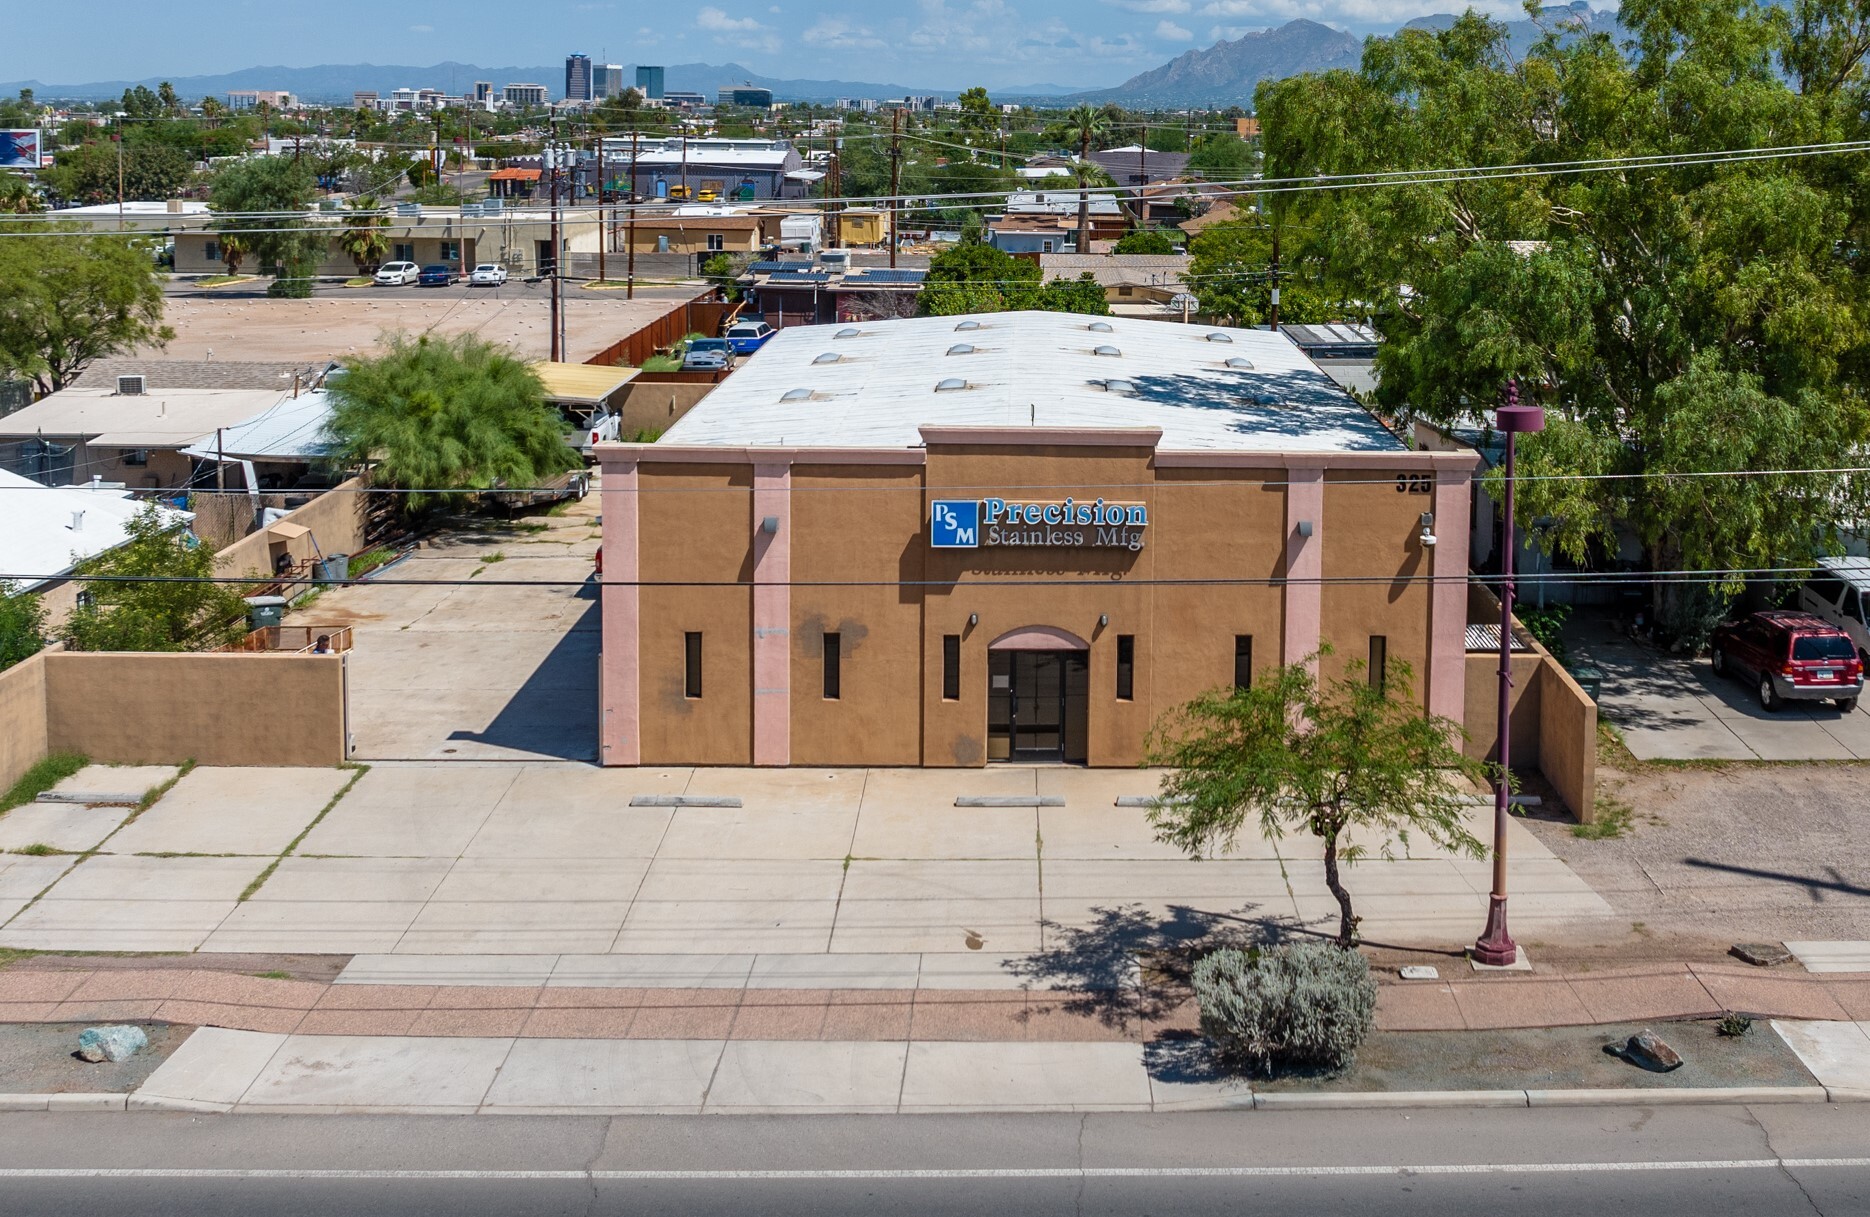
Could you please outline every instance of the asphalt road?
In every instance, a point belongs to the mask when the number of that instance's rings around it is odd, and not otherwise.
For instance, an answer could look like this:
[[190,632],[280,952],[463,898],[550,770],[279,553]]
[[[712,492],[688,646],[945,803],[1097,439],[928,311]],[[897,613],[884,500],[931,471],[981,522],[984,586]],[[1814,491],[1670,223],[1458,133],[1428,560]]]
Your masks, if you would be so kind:
[[286,1117],[165,1114],[0,1116],[0,1210],[12,1214],[371,1214],[377,1216],[562,1213],[832,1215],[1000,1213],[1025,1215],[1476,1214],[1542,1217],[1585,1213],[1677,1217],[1870,1214],[1870,1105],[1761,1106],[1452,1111],[1261,1112],[1142,1115],[740,1117]]

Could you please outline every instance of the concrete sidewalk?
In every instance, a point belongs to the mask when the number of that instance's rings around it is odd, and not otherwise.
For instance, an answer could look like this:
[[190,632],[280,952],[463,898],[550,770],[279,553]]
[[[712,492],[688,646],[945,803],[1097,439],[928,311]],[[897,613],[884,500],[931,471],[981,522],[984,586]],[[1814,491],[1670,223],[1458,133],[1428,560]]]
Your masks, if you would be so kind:
[[[1075,983],[990,970],[977,961],[924,956],[917,974],[891,960],[871,960],[872,971],[832,977],[755,968],[752,957],[434,957],[401,974],[385,974],[379,965],[412,963],[404,956],[370,961],[331,985],[200,969],[11,967],[0,972],[0,1022],[151,1020],[285,1034],[626,1039],[993,1041],[1016,1042],[1143,1042],[1196,1028],[1196,1011],[1185,993],[1144,987],[1132,976]],[[1606,971],[1482,975],[1427,982],[1381,981],[1376,1025],[1388,1031],[1475,1030],[1698,1018],[1733,1010],[1771,1018],[1837,1021],[1870,1020],[1870,975],[1762,971],[1735,964],[1663,964]]]

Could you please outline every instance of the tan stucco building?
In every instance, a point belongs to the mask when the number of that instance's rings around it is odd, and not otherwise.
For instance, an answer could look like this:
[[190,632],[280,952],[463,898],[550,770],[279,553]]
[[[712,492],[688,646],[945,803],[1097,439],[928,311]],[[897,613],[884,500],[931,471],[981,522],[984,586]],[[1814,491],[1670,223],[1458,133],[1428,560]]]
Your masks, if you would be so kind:
[[[397,218],[381,229],[388,247],[383,261],[411,261],[420,265],[447,264],[464,274],[478,263],[499,263],[516,275],[532,275],[551,264],[552,232],[549,208],[509,208],[497,213],[463,215],[458,208],[424,208],[420,217]],[[226,274],[219,231],[199,230],[175,233],[175,272],[179,274]],[[558,239],[560,255],[597,254],[599,242],[598,226],[594,209],[561,207]],[[356,262],[338,245],[343,213],[310,213],[308,222],[332,225],[334,231],[326,243],[314,273],[321,277],[350,277],[359,274]],[[241,273],[263,273],[259,259],[249,254],[240,265]]]
[[1006,760],[1134,766],[1159,715],[1201,692],[1332,647],[1328,674],[1354,658],[1392,675],[1406,661],[1425,707],[1459,721],[1463,708],[1470,455],[1411,451],[1277,334],[1118,318],[1012,313],[787,328],[653,445],[601,445],[603,512],[601,755],[606,764],[975,766]]

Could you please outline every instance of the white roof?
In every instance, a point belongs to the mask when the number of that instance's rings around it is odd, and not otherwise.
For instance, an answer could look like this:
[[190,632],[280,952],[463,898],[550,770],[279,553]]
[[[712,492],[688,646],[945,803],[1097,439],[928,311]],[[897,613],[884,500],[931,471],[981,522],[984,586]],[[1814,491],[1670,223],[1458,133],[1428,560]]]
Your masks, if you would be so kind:
[[58,392],[0,419],[0,440],[30,438],[42,434],[48,437],[80,437],[97,446],[129,448],[180,448],[271,407],[283,396],[280,390],[154,389],[143,395],[118,395],[113,388],[73,387]]
[[[0,515],[7,523],[0,531],[0,576],[18,580],[17,586],[25,591],[66,574],[79,562],[119,546],[128,539],[128,524],[141,508],[141,502],[121,489],[52,488],[0,469]],[[190,514],[163,509],[166,515],[178,521],[193,519]]]
[[[178,200],[172,205],[169,201],[151,200],[126,200],[121,206],[123,215],[141,217],[156,217],[190,215],[206,215],[209,211],[208,203],[198,200]],[[51,214],[55,217],[114,218],[119,212],[119,204],[113,202],[61,208]]]
[[183,451],[187,455],[205,459],[280,461],[310,461],[323,457],[337,442],[326,433],[325,427],[333,402],[323,390],[313,390],[293,397],[288,394],[264,410],[225,428],[218,437],[210,433]]
[[1824,557],[1819,560],[1819,565],[1860,591],[1870,591],[1870,558],[1850,556]]
[[[693,445],[903,448],[920,446],[922,426],[1109,428],[1160,427],[1162,450],[1336,451],[1403,451],[1406,447],[1283,336],[1267,331],[1049,312],[1014,312],[888,320],[849,325],[786,327],[664,434],[661,445]],[[948,379],[960,380],[963,388],[937,390]],[[837,362],[814,362],[829,353]],[[1252,366],[1228,366],[1230,358]]]

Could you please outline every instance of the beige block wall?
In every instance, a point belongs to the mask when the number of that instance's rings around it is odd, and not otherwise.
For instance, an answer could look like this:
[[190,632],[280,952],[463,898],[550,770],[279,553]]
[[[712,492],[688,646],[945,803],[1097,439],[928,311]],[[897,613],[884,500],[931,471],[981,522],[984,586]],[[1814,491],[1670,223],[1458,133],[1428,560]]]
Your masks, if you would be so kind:
[[332,766],[346,760],[346,658],[342,655],[199,653],[134,654],[57,652],[43,656],[43,751],[83,753],[96,762],[121,764],[176,763],[186,759],[217,766]]
[[353,478],[284,516],[285,521],[310,529],[309,534],[286,542],[263,531],[252,533],[219,552],[217,571],[221,576],[267,578],[272,575],[276,554],[289,551],[295,560],[336,553],[356,554],[363,548],[367,501],[361,480]]
[[620,417],[620,434],[626,439],[644,431],[662,432],[667,430],[715,387],[712,383],[689,384],[650,382],[632,382],[626,385],[611,399]]
[[1559,663],[1546,656],[1539,674],[1540,714],[1539,730],[1541,770],[1580,822],[1589,823],[1596,819],[1595,780],[1597,733],[1597,706]]
[[0,791],[10,788],[29,768],[49,753],[46,723],[46,653],[41,652],[0,673]]

